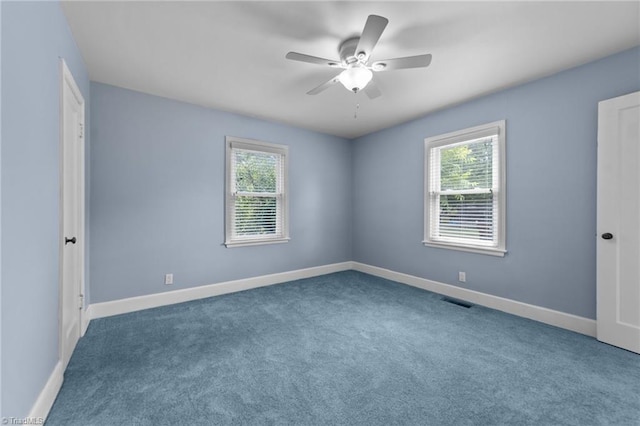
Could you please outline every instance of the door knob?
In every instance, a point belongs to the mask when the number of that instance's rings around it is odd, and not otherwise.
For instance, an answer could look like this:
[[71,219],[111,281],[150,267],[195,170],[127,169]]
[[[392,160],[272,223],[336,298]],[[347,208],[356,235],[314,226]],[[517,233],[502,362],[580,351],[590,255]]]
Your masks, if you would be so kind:
[[613,237],[614,236],[610,233],[603,233],[601,236],[603,239],[608,240],[612,239]]
[[76,244],[76,237],[68,238],[65,237],[65,245],[69,243]]

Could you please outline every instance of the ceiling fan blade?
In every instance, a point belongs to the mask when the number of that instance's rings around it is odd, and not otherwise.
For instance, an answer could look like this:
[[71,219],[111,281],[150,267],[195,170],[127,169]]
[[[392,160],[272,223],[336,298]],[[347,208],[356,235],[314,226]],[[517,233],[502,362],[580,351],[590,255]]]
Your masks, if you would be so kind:
[[324,83],[307,92],[308,95],[315,95],[325,90],[339,81],[338,76],[336,76]]
[[327,59],[309,55],[299,53],[295,52],[288,52],[285,57],[288,59],[303,62],[322,65],[327,65],[333,67],[341,67],[340,61],[332,60]]
[[371,68],[374,71],[385,71],[390,70],[414,68],[427,67],[431,62],[432,58],[432,54],[424,54],[426,55],[421,55],[383,60],[372,63]]
[[372,81],[362,90],[364,90],[369,99],[374,99],[382,95],[381,91],[380,90],[376,84]]
[[[388,19],[377,15],[369,15],[354,54],[358,59],[365,60],[370,57],[371,54],[381,35],[388,23]],[[361,54],[365,55],[361,58]]]

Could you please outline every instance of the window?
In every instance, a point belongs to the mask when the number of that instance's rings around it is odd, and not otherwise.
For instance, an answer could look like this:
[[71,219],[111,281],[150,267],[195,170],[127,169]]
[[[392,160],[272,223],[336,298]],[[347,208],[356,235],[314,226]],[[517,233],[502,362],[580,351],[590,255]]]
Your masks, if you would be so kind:
[[225,243],[226,247],[286,242],[289,240],[287,217],[287,161],[288,147],[251,140],[226,137],[226,232]]
[[505,120],[460,131],[425,139],[425,245],[503,256],[505,251]]

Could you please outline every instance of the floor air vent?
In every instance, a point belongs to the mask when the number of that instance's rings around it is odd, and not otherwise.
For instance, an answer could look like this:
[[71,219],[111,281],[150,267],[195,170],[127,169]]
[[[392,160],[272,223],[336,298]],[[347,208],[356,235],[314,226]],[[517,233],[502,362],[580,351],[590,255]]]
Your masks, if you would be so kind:
[[471,303],[461,300],[453,298],[447,297],[443,297],[442,300],[449,303],[460,306],[466,308],[471,308],[473,305]]

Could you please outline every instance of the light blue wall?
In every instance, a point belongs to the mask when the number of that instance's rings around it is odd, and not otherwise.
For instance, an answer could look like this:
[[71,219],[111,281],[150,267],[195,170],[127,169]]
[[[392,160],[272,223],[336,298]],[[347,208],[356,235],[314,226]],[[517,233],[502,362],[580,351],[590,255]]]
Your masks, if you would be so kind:
[[[91,86],[92,142],[91,169],[91,303],[101,302],[346,261],[351,260],[351,240],[350,142],[343,139],[233,114],[208,109],[93,82]],[[285,244],[232,248],[224,248],[224,168],[226,135],[289,145],[290,225],[291,242]],[[163,285],[164,273],[173,273],[175,285]]]
[[[636,48],[589,64],[429,115],[423,118],[357,139],[353,144],[353,206],[354,260],[368,264],[590,318],[595,318],[596,278],[596,167],[597,103],[602,100],[640,90],[640,49]],[[507,256],[502,258],[423,246],[423,138],[506,118],[507,182]],[[457,283],[458,270],[467,272],[467,284]]]
[[1,41],[2,45],[1,98],[2,107],[1,206],[1,245],[2,316],[1,321],[2,361],[2,416],[23,417],[27,415],[58,361],[58,328],[59,156],[59,57],[64,57],[89,105],[89,81],[86,69],[58,2],[2,2]]

